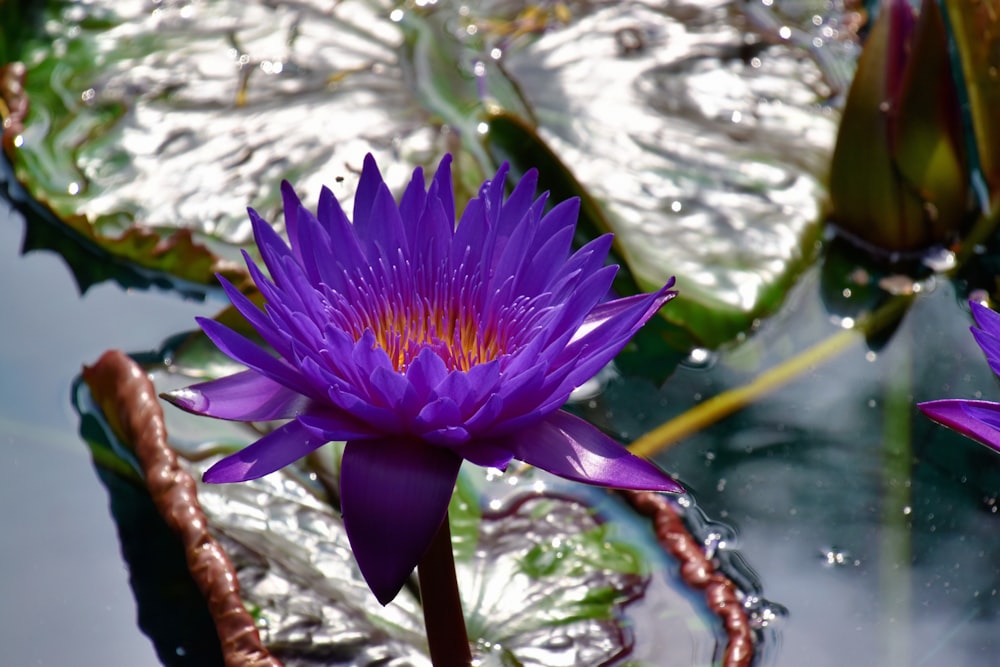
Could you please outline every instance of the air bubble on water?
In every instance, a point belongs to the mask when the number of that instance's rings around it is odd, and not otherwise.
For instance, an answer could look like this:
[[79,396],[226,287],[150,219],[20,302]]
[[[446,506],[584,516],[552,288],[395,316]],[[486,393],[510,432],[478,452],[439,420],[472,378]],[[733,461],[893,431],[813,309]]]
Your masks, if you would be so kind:
[[755,630],[762,630],[769,627],[787,615],[787,610],[780,605],[771,602],[755,595],[748,595],[744,601],[744,607],[751,625]]
[[860,565],[860,560],[852,558],[851,554],[848,551],[833,547],[821,551],[821,559],[823,564],[831,568],[841,567],[850,565],[856,567]]

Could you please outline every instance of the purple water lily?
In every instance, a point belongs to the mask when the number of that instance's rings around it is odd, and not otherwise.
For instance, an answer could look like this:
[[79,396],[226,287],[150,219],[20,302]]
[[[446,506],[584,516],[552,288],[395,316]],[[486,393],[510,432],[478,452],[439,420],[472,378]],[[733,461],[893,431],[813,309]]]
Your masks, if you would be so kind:
[[247,371],[173,392],[165,397],[184,410],[217,418],[242,421],[291,420],[244,449],[219,461],[204,474],[205,482],[239,482],[263,476],[293,462],[329,441],[346,441],[341,468],[341,503],[346,530],[361,571],[382,604],[393,599],[420,559],[444,519],[462,460],[502,469],[515,458],[571,480],[621,488],[681,492],[675,481],[583,420],[559,410],[572,392],[611,360],[641,326],[675,295],[671,281],[659,291],[604,302],[617,268],[604,264],[612,239],[607,234],[570,253],[580,202],[564,201],[545,214],[546,195],[535,198],[537,174],[529,171],[505,199],[506,164],[470,201],[456,227],[449,157],[443,159],[428,188],[418,167],[397,205],[371,157],[364,160],[351,223],[330,190],[323,188],[316,215],[305,209],[289,184],[281,186],[290,248],[254,210],[249,211],[255,238],[270,279],[244,254],[252,277],[267,302],[263,311],[221,277],[228,298],[278,356],[213,320],[199,319],[200,326],[221,351],[248,367]]
[[[920,403],[917,407],[926,415],[935,421],[955,430],[995,450],[1000,452],[1000,403],[980,400],[954,399],[946,399]],[[994,373],[1000,375],[1000,314],[974,301],[969,302],[978,328],[971,327],[972,334],[987,357],[988,362]]]

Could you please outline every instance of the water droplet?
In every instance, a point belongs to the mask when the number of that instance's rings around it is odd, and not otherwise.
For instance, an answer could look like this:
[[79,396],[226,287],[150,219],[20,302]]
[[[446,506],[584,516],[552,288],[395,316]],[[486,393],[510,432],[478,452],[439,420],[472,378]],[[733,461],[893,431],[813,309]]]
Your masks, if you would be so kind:
[[691,350],[686,359],[682,362],[684,366],[691,368],[703,370],[712,367],[716,360],[716,356],[712,351],[705,348],[695,348]]
[[824,564],[830,567],[840,567],[853,563],[848,552],[834,548],[830,548],[822,553]]

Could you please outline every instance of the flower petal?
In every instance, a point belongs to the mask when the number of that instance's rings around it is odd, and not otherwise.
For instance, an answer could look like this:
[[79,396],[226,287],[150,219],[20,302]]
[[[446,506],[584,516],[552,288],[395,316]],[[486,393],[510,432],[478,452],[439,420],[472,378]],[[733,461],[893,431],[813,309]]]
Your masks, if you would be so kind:
[[562,396],[581,385],[595,374],[617,355],[640,327],[666,303],[675,296],[676,292],[668,289],[672,284],[672,280],[657,293],[639,295],[639,300],[632,297],[618,301],[628,301],[627,308],[610,316],[608,311],[621,304],[614,302],[595,308],[579,329],[587,331],[581,335],[574,335],[573,339],[556,358],[553,364],[553,368],[568,367],[572,370],[554,387],[547,388],[557,405],[542,403],[543,410],[558,406],[565,400]]
[[217,462],[204,473],[203,481],[207,483],[226,483],[246,481],[259,478],[292,463],[325,444],[328,440],[309,429],[297,420],[294,420],[266,435],[247,447]]
[[373,156],[369,152],[364,158],[361,174],[355,195],[352,217],[356,232],[363,236],[362,230],[369,225],[369,215],[371,211],[376,197],[380,189],[384,185],[384,181]]
[[349,413],[344,412],[334,407],[317,407],[309,412],[297,416],[297,420],[319,437],[320,435],[326,442],[334,442],[369,439],[383,436],[382,432],[377,430]]
[[1000,404],[987,401],[955,399],[946,399],[920,403],[916,406],[931,419],[989,447],[1000,452]]
[[341,502],[346,531],[361,572],[379,602],[386,605],[395,597],[420,560],[446,515],[462,459],[451,451],[414,440],[349,441],[346,447],[341,466]]
[[304,215],[309,215],[303,208],[302,204],[292,185],[286,180],[281,180],[280,189],[282,199],[285,224],[285,230],[290,242],[293,253],[300,262],[303,260],[302,253],[303,243],[300,236],[300,218]]
[[513,457],[512,453],[506,448],[488,441],[474,441],[455,447],[454,451],[465,459],[479,466],[505,469]]
[[995,336],[1000,337],[1000,314],[976,301],[970,301],[970,306],[974,317],[979,328]]
[[195,319],[206,335],[224,354],[254,370],[290,388],[299,389],[304,384],[299,373],[282,361],[273,357],[252,341],[214,320],[199,317]]
[[649,461],[631,454],[624,446],[607,436],[586,421],[562,411],[556,411],[542,420],[504,439],[504,446],[513,452],[515,458],[554,474],[574,481],[617,488],[675,492],[683,492],[683,488]]
[[[366,260],[362,249],[354,232],[352,225],[332,191],[325,186],[321,191],[317,213],[317,218],[325,234],[332,240],[336,239],[337,249],[336,256],[337,260],[347,266],[358,267],[363,266]],[[325,261],[330,264],[332,257],[326,257]]]
[[290,418],[307,410],[312,402],[305,396],[251,370],[247,370],[215,380],[194,385],[162,394],[163,398],[179,408],[190,412],[227,420],[246,421],[266,421]]
[[996,374],[1000,376],[1000,314],[974,301],[969,301],[978,328],[970,328],[977,343],[983,351],[991,368]]

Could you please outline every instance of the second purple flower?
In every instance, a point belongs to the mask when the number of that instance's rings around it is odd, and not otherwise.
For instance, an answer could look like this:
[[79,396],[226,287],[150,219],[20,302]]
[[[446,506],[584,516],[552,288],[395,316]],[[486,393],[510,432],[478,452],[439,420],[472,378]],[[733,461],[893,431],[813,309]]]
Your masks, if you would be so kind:
[[[920,403],[916,406],[926,415],[935,421],[985,445],[1000,453],[1000,403],[982,400],[966,399],[942,399]],[[978,327],[970,328],[976,341],[985,354],[988,362],[995,374],[1000,375],[1000,314],[975,301],[970,301],[969,304]]]

